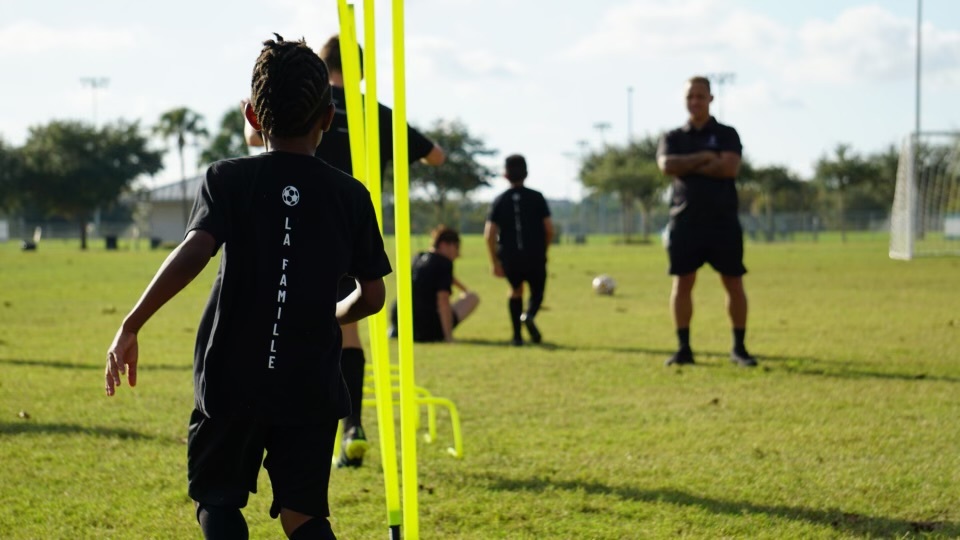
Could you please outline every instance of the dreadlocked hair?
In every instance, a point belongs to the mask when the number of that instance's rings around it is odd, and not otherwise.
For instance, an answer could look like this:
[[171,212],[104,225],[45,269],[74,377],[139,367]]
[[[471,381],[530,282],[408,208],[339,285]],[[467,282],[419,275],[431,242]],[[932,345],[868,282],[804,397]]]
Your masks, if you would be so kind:
[[276,39],[264,41],[262,50],[255,65],[252,78],[251,100],[263,133],[279,137],[294,137],[306,135],[331,103],[329,73],[323,61],[308,47],[303,39],[296,41],[285,41],[280,35],[275,33]]

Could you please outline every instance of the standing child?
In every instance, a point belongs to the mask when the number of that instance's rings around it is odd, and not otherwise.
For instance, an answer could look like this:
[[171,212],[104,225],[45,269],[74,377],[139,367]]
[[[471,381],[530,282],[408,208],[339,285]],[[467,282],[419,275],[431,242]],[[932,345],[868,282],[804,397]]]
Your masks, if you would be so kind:
[[[513,333],[512,345],[522,345],[521,324],[526,327],[532,342],[541,343],[542,336],[534,320],[543,300],[546,278],[547,251],[554,234],[550,211],[545,199],[541,193],[523,186],[527,175],[527,165],[523,155],[516,154],[506,157],[504,176],[512,185],[494,200],[486,220],[484,235],[486,241],[494,275],[508,279],[510,290],[508,304]],[[527,310],[523,312],[523,285],[525,281],[530,288]]]
[[[341,452],[337,460],[337,467],[361,467],[368,444],[362,422],[362,407],[365,366],[365,358],[357,323],[341,325],[343,344],[341,364],[351,401],[351,413],[343,419],[343,436]],[[346,97],[339,35],[333,35],[321,48],[318,54],[327,66],[331,88],[331,97],[336,110],[330,129],[317,148],[315,155],[342,171],[352,174],[352,165],[346,109]],[[410,163],[419,161],[432,166],[440,166],[445,160],[445,154],[440,147],[417,130],[408,125],[408,159]],[[378,104],[381,180],[385,177],[386,172],[393,159],[392,128],[393,110],[382,104]],[[246,141],[252,146],[263,146],[262,136],[248,124],[245,130]],[[343,279],[340,284],[339,299],[345,298],[356,289],[353,279]],[[362,70],[363,52],[358,50]]]
[[[333,117],[329,75],[323,62],[302,40],[293,42],[278,39],[266,41],[253,71],[251,103],[245,107],[246,118],[266,139],[268,151],[256,156],[217,162],[208,169],[183,242],[172,252],[125,319],[107,353],[106,395],[113,396],[125,373],[131,386],[135,385],[138,361],[137,334],[150,317],[197,275],[222,245],[221,265],[199,327],[194,362],[195,402],[188,433],[188,490],[197,507],[197,517],[205,538],[248,538],[247,526],[240,509],[246,505],[249,492],[255,492],[261,460],[274,488],[270,516],[280,517],[284,532],[292,539],[333,539],[326,496],[338,418],[347,415],[349,404],[340,366],[341,338],[339,327],[380,311],[385,298],[383,278],[390,270],[370,198],[363,184],[313,156]],[[357,292],[338,303],[338,282],[345,275],[357,279]]]

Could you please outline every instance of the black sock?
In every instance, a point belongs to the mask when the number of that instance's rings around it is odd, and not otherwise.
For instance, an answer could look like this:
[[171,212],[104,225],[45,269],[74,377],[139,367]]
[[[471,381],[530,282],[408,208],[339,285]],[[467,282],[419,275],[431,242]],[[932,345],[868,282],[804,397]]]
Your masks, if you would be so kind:
[[744,328],[738,329],[734,327],[733,332],[734,345],[733,345],[735,350],[740,351],[745,351],[745,337],[746,329]]
[[688,326],[687,328],[677,328],[676,332],[678,339],[679,348],[682,350],[686,349],[686,351],[690,349],[689,339],[689,335],[690,331]]
[[348,389],[351,408],[351,414],[344,419],[344,434],[353,427],[362,425],[361,414],[363,395],[364,372],[365,362],[364,352],[362,348],[343,348],[341,356],[341,370]]
[[197,519],[206,540],[245,540],[249,538],[249,534],[246,522],[239,508],[230,508],[206,505],[201,504],[197,508]]
[[521,334],[521,323],[520,319],[522,312],[522,298],[513,298],[511,297],[508,302],[509,311],[511,319],[514,339],[522,339]]

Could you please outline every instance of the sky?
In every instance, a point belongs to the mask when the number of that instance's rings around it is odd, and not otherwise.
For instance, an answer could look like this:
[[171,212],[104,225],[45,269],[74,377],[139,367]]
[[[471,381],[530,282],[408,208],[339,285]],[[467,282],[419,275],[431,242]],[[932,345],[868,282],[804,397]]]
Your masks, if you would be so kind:
[[[581,154],[635,138],[656,135],[685,123],[684,83],[691,75],[712,74],[726,81],[714,86],[713,114],[739,131],[746,155],[755,165],[784,165],[803,177],[810,177],[815,162],[843,142],[866,154],[898,143],[915,128],[917,0],[589,0],[407,0],[405,8],[407,113],[409,122],[426,128],[438,120],[458,120],[499,154],[487,164],[499,169],[506,154],[524,153],[529,165],[528,185],[555,199],[580,197],[583,191],[576,177]],[[0,0],[0,135],[8,144],[22,145],[32,127],[57,119],[111,122],[122,119],[152,126],[163,112],[183,105],[203,115],[209,130],[215,132],[224,113],[249,94],[251,71],[263,41],[276,32],[288,39],[303,37],[314,49],[339,30],[335,0],[201,1],[134,2],[127,0]],[[960,1],[922,0],[920,122],[922,130],[960,130]],[[393,105],[391,2],[375,0],[377,68],[379,101]],[[153,185],[180,179],[176,151],[170,151],[163,172],[144,182]],[[492,187],[478,192],[478,199],[489,199],[507,184],[495,178]],[[187,174],[198,172],[192,149],[188,149]],[[356,30],[362,44],[369,43],[362,26]],[[83,83],[88,79],[106,80],[105,84]]]

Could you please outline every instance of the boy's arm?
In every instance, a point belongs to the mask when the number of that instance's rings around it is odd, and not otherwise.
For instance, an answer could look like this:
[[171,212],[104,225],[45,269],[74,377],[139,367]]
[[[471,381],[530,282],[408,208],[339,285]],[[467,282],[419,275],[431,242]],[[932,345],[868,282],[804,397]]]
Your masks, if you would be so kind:
[[486,244],[494,275],[498,277],[504,277],[503,269],[498,257],[497,254],[496,246],[498,234],[498,226],[493,222],[488,220],[485,224],[484,233],[484,237]]
[[129,386],[135,386],[138,357],[137,334],[149,318],[196,277],[207,264],[216,247],[216,239],[206,231],[194,230],[189,232],[186,238],[166,259],[135,305],[125,318],[112,343],[108,350],[105,374],[105,388],[107,396],[112,396],[121,382],[120,375],[127,374]]
[[422,162],[431,166],[440,166],[446,161],[446,154],[440,146],[434,144],[428,154],[421,159]]
[[464,292],[469,292],[468,289],[464,283],[459,280],[455,277],[453,277],[452,280],[452,285],[458,288]]
[[555,233],[555,230],[550,216],[546,216],[543,221],[545,232],[545,244],[544,248],[546,253],[553,241]]
[[372,280],[357,280],[358,288],[346,298],[337,303],[336,314],[337,320],[340,325],[352,323],[379,312],[383,307],[385,300],[385,285],[382,277]]
[[452,309],[450,303],[450,292],[445,290],[441,290],[437,292],[437,308],[445,342],[453,342],[453,318]]

